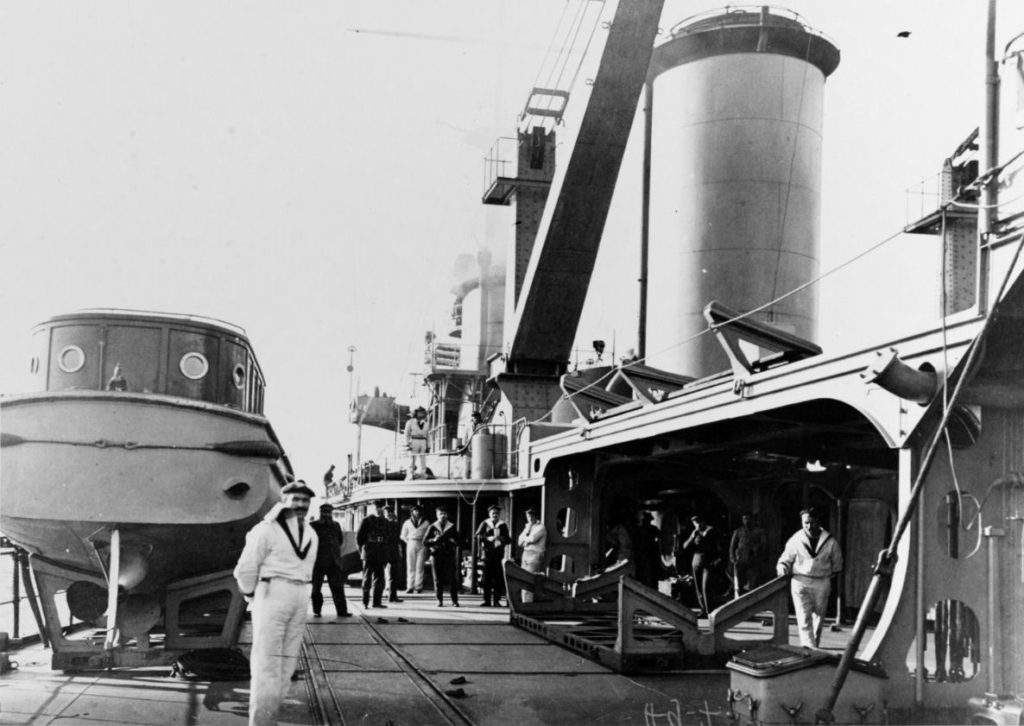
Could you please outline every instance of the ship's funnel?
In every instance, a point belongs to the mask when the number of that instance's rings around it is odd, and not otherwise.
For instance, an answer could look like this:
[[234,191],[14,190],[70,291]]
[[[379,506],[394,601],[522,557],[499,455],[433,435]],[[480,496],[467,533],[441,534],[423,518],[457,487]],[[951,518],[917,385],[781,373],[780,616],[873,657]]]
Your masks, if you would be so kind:
[[[741,312],[754,309],[813,279],[819,271],[820,188],[824,81],[840,62],[836,46],[795,18],[771,14],[767,8],[759,12],[736,11],[694,18],[673,28],[670,40],[655,48],[649,74],[650,174],[646,357],[651,366],[691,376],[702,376],[729,368],[724,353],[711,335],[700,335],[706,328],[701,309],[713,299]],[[814,340],[817,332],[817,292],[813,286],[752,317],[803,339]]]

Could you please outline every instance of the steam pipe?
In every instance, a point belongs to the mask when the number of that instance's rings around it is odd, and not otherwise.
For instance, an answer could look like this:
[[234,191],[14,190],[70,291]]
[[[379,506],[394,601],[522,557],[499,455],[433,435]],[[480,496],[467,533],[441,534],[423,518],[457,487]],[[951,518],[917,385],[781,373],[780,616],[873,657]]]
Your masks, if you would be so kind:
[[1001,611],[998,596],[999,558],[998,539],[1006,534],[1004,529],[995,527],[986,527],[984,533],[988,540],[988,614],[988,636],[987,651],[989,664],[988,691],[997,694],[1003,693],[1002,660],[1000,651],[995,644],[1000,641],[999,626]]
[[924,698],[924,670],[922,666],[924,659],[926,630],[925,615],[924,580],[925,541],[924,534],[924,509],[918,509],[918,525],[916,555],[915,598],[915,658],[918,665],[915,669],[914,680],[914,701],[917,706],[923,704]]
[[875,383],[885,390],[901,398],[924,404],[928,403],[938,390],[938,377],[935,372],[915,369],[902,362],[894,348],[889,348],[888,353],[878,350],[878,357],[874,364],[865,369],[860,375],[866,383]]

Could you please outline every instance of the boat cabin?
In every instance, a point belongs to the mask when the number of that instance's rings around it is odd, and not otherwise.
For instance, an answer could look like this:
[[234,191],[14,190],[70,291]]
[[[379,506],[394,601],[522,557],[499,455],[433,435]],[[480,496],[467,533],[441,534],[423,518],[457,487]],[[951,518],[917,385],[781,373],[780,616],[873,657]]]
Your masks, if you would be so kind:
[[264,378],[243,329],[222,321],[192,316],[117,310],[87,310],[53,317],[39,325],[33,331],[33,352],[30,369],[35,390],[55,391],[78,390],[102,390],[165,395],[205,401],[252,413],[262,413],[264,398]]

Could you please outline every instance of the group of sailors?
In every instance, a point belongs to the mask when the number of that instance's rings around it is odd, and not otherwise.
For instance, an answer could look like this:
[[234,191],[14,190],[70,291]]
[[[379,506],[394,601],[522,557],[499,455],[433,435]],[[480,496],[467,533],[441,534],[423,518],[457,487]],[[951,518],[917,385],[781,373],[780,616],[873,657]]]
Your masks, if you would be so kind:
[[[283,487],[283,499],[249,533],[234,573],[240,591],[252,608],[250,724],[273,724],[294,670],[307,618],[307,585],[311,584],[314,617],[322,616],[324,580],[330,588],[338,617],[349,616],[341,557],[343,534],[328,503],[321,506],[319,519],[305,523],[314,492],[300,480]],[[466,543],[443,505],[434,509],[435,520],[427,521],[419,504],[412,507],[408,519],[399,524],[393,507],[378,501],[360,524],[356,537],[362,564],[362,598],[364,607],[383,607],[384,589],[396,603],[403,573],[406,594],[423,592],[426,562],[430,563],[438,607],[444,606],[444,590],[457,608],[462,580],[460,550]],[[790,538],[776,564],[777,575],[790,575],[801,645],[818,647],[832,578],[842,570],[843,559],[836,539],[823,529],[814,510],[801,511],[801,529]],[[640,512],[633,523],[612,525],[606,538],[612,545],[605,558],[613,563],[633,560],[638,578],[656,587],[661,576],[659,531],[648,513]],[[511,530],[495,505],[474,533],[483,566],[483,606],[500,606],[505,593],[502,565],[512,543]],[[708,613],[714,604],[710,585],[725,553],[718,533],[698,514],[691,519],[694,526],[676,556],[691,554],[691,577],[701,609]],[[737,594],[758,584],[765,535],[746,514],[740,527],[733,533],[728,550]],[[536,510],[529,509],[518,541],[522,567],[531,572],[543,572],[546,566],[547,531]]]
[[[676,580],[683,588],[689,587],[696,598],[700,617],[705,617],[726,599],[743,595],[767,580],[768,558],[766,535],[750,513],[743,513],[741,522],[728,539],[701,514],[692,515],[690,532],[677,538],[673,546]],[[836,539],[823,528],[815,509],[801,511],[801,528],[789,538],[775,565],[777,576],[789,576],[801,646],[819,647],[823,621],[832,587],[830,582],[843,570],[843,557]],[[613,567],[627,561],[633,561],[635,579],[656,590],[667,573],[662,556],[661,531],[652,524],[650,512],[639,511],[634,521],[618,521],[606,529],[606,541],[609,547],[604,557],[605,568]],[[684,589],[673,593],[682,600],[686,599]]]
[[[282,490],[283,499],[246,535],[246,544],[233,573],[239,589],[252,611],[251,685],[249,710],[250,724],[275,724],[280,705],[295,670],[306,622],[308,585],[312,584],[313,617],[321,617],[324,603],[322,588],[326,579],[339,617],[350,616],[344,591],[345,574],[341,558],[343,534],[329,504],[321,505],[319,518],[307,524],[306,519],[314,493],[302,480],[289,483]],[[444,592],[447,588],[453,606],[458,606],[462,579],[458,552],[465,543],[443,505],[436,508],[434,521],[427,522],[419,505],[413,507],[407,520],[399,526],[393,507],[377,501],[355,534],[362,562],[362,595],[364,607],[383,607],[383,592],[387,588],[390,601],[401,601],[397,594],[402,567],[402,547],[404,543],[406,593],[422,592],[426,559],[430,561],[438,607],[444,605]],[[498,606],[505,595],[501,564],[511,540],[509,526],[500,519],[500,508],[493,505],[475,533],[482,554],[484,606]],[[546,533],[532,509],[520,543],[527,547],[523,562],[540,571]]]

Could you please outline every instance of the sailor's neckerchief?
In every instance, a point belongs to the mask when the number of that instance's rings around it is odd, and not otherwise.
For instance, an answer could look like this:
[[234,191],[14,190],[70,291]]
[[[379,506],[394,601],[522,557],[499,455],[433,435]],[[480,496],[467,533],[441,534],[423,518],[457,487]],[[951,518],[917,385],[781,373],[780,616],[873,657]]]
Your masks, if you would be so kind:
[[300,560],[304,560],[310,550],[312,539],[307,540],[305,547],[300,547],[301,543],[301,524],[300,527],[300,542],[297,543],[290,530],[287,523],[289,518],[290,509],[282,508],[275,519],[284,531],[292,548],[296,555]]
[[823,529],[820,529],[818,535],[813,537],[805,531],[801,531],[804,536],[802,543],[807,554],[813,559],[821,552],[824,544],[829,538],[829,533]]

